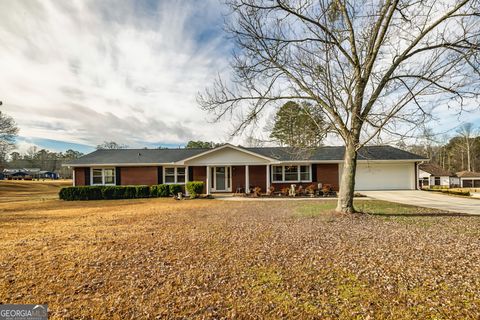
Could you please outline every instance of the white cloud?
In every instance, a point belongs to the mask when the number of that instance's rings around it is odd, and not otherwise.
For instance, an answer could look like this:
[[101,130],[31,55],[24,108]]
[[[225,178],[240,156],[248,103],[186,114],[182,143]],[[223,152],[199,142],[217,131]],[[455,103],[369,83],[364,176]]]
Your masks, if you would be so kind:
[[225,72],[229,53],[228,42],[222,37],[220,6],[216,1],[105,1],[63,1],[59,0],[25,1],[0,1],[0,67],[1,73],[0,98],[4,103],[4,110],[15,118],[20,127],[22,136],[60,140],[93,145],[110,139],[133,146],[141,146],[145,143],[181,143],[191,139],[221,140],[229,133],[224,122],[213,125],[207,122],[208,115],[199,109],[195,100],[197,92],[203,90],[217,74]]

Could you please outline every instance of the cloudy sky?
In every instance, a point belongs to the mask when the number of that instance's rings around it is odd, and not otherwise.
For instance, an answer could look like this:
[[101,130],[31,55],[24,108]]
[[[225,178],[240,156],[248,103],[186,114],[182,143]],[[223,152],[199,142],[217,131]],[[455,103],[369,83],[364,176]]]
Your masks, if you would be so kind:
[[29,0],[29,1],[0,1],[0,82],[0,99],[3,103],[2,109],[16,120],[20,128],[19,148],[24,149],[32,144],[59,150],[69,147],[85,150],[105,140],[113,140],[133,147],[154,146],[177,146],[191,139],[223,140],[228,137],[227,123],[213,124],[207,122],[208,114],[200,110],[196,102],[196,95],[220,73],[225,72],[231,47],[222,30],[223,16],[218,1],[139,1],[109,0],[97,1],[81,0],[77,1]]
[[[2,110],[14,117],[20,128],[18,147],[21,152],[34,145],[56,151],[72,148],[85,152],[92,150],[94,146],[110,139],[134,147],[179,146],[192,139],[222,142],[228,140],[231,127],[228,121],[213,124],[208,121],[209,115],[200,110],[196,102],[197,93],[204,90],[219,73],[225,75],[232,45],[222,30],[223,9],[218,0],[187,1],[177,0],[166,1],[156,0],[14,0],[0,2],[0,99],[3,103]],[[454,128],[466,120],[480,124],[479,112],[456,117],[449,109],[437,109],[438,122],[434,126],[438,132],[454,132]]]

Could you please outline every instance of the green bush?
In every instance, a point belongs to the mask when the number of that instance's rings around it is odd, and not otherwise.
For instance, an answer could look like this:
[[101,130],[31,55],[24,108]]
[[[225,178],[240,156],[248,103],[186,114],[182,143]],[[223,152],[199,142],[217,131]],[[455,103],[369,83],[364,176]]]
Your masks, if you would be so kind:
[[149,186],[136,186],[136,198],[145,198],[150,197],[150,190]]
[[150,196],[153,197],[168,197],[169,195],[170,194],[168,185],[164,184],[159,184],[161,185],[152,185],[150,188]]
[[122,199],[126,198],[125,196],[125,192],[126,188],[124,187],[114,187],[113,198],[114,199]]
[[470,192],[468,191],[453,190],[449,190],[446,192],[454,195],[468,196],[471,196]]
[[201,194],[203,190],[204,184],[202,181],[191,181],[186,183],[186,190],[188,191],[190,198],[196,198]]
[[101,189],[102,194],[102,198],[105,199],[117,199],[116,197],[115,190],[118,188],[114,186],[106,186]]
[[134,186],[125,186],[124,189],[124,199],[129,199],[136,198],[136,187]]
[[169,187],[170,195],[174,195],[175,197],[178,193],[182,192],[182,188],[181,185],[175,184],[170,184]]
[[[60,200],[91,200],[114,199],[130,199],[137,198],[160,197],[167,197],[172,194],[175,195],[182,191],[182,186],[174,184],[170,185],[164,184],[148,186],[89,186],[67,187],[62,188],[59,193]],[[200,191],[203,187],[203,183],[200,189]]]
[[468,191],[457,190],[441,189],[426,189],[426,190],[434,192],[438,192],[448,194],[463,196],[471,196],[470,192]]

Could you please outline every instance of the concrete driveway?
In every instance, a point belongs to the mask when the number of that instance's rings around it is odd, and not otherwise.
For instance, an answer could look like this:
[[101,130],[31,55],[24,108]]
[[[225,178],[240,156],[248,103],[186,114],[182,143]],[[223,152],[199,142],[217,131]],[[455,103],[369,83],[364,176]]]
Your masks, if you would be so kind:
[[450,211],[453,212],[480,215],[480,200],[476,199],[470,199],[461,197],[457,197],[425,191],[413,190],[397,190],[395,191],[358,191],[361,193],[375,199],[405,204]]

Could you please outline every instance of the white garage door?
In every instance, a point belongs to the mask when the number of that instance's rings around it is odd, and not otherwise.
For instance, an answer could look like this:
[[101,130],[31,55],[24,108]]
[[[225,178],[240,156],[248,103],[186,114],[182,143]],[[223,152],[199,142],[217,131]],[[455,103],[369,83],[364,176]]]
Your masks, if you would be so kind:
[[396,163],[392,164],[376,163],[358,163],[357,168],[356,181],[355,190],[404,190],[408,189],[410,190],[415,189],[415,167],[413,163],[401,164]]

